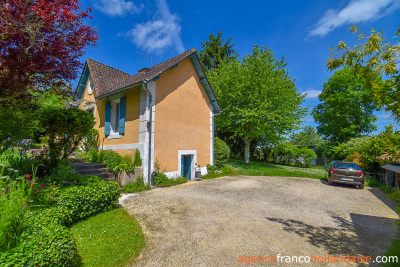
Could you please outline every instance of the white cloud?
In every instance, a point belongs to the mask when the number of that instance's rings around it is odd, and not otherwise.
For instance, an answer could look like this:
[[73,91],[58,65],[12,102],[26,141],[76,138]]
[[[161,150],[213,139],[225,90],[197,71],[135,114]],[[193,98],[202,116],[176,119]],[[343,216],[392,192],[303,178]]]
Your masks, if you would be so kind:
[[165,0],[156,0],[157,11],[154,20],[134,25],[133,29],[128,32],[127,35],[132,37],[132,41],[140,48],[149,53],[162,53],[167,47],[174,46],[176,50],[180,53],[185,51],[180,35],[181,33],[180,18],[176,15],[171,13]]
[[400,0],[351,0],[347,5],[347,6],[340,10],[338,9],[334,9],[328,10],[325,14],[314,27],[310,32],[310,36],[324,36],[336,28],[345,25],[354,24],[362,22],[366,22],[371,20],[375,20],[386,15],[390,12],[400,7]]
[[318,95],[321,94],[322,90],[309,90],[302,93],[304,96],[306,93],[306,97],[305,98],[307,99],[318,98]]
[[141,13],[144,8],[144,4],[136,5],[134,2],[122,0],[97,0],[98,2],[93,6],[97,9],[107,14],[112,17],[115,16],[124,16],[128,14],[128,13],[133,14],[137,14]]

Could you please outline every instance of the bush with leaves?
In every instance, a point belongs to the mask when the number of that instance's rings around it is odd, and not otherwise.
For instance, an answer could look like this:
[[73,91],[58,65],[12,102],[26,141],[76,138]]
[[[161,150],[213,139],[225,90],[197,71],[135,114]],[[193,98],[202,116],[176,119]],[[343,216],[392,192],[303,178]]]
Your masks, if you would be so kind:
[[149,184],[145,184],[144,181],[143,177],[142,175],[137,178],[136,182],[130,181],[132,182],[128,182],[124,187],[123,185],[123,192],[126,193],[131,193],[138,192],[151,189]]
[[185,177],[180,177],[173,179],[174,178],[169,179],[164,173],[157,173],[155,177],[155,183],[157,187],[167,187],[176,185],[181,184],[187,182],[187,178]]
[[[88,177],[86,185],[67,187],[60,191],[55,200],[52,206],[33,211],[29,216],[25,216],[24,225],[24,229],[20,235],[18,244],[13,248],[7,250],[3,253],[0,253],[0,266],[72,266],[77,256],[77,250],[75,241],[72,236],[67,227],[75,223],[95,214],[113,209],[117,205],[121,190],[119,185],[115,182],[107,182],[102,180],[97,177]],[[47,196],[50,198],[55,198],[55,196]]]
[[297,156],[300,160],[298,161],[301,163],[300,166],[305,167],[310,167],[311,163],[312,160],[317,158],[317,156],[314,151],[313,149],[309,149],[308,147],[300,147]]
[[77,149],[85,136],[87,136],[94,125],[94,118],[92,113],[78,109],[73,108],[69,109],[58,109],[50,108],[45,110],[41,113],[40,120],[40,125],[49,137],[48,143],[50,151],[49,150],[50,166],[56,166],[60,158],[67,159],[69,155]]
[[230,154],[230,149],[228,145],[223,141],[217,137],[215,137],[214,142],[215,163],[215,166],[219,168],[221,168],[224,164],[229,158]]
[[353,138],[346,142],[342,143],[337,146],[332,148],[335,154],[335,158],[343,160],[356,161],[360,166],[363,170],[372,170],[376,167],[374,163],[376,162],[376,158],[384,153],[380,138],[379,136],[366,136],[362,137]]
[[23,179],[21,182],[13,181],[9,178],[0,179],[0,245],[0,252],[5,251],[14,247],[18,242],[22,231],[24,227],[25,216],[27,212],[26,203],[28,199],[26,190],[26,186]]
[[141,167],[142,165],[142,159],[140,153],[141,152],[137,149],[136,149],[134,158],[133,165],[136,167]]
[[88,133],[84,138],[82,144],[82,148],[85,153],[87,153],[91,150],[98,150],[99,144],[100,144],[99,137],[99,131],[96,129],[91,129]]

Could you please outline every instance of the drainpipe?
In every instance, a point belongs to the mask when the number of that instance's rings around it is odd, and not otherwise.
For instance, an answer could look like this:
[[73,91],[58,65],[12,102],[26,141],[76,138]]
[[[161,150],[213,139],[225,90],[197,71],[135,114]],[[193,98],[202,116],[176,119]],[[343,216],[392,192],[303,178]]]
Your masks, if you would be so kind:
[[149,120],[149,135],[148,154],[148,182],[151,186],[151,156],[152,132],[152,105],[151,107],[152,101],[152,94],[147,88],[147,81],[144,81],[143,86],[142,86],[149,96],[149,109],[150,113]]

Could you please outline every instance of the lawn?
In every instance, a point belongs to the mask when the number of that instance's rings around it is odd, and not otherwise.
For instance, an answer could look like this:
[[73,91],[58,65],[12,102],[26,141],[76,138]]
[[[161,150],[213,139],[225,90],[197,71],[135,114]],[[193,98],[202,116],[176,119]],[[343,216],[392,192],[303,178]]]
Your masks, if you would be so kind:
[[283,165],[279,165],[270,163],[262,162],[250,162],[250,164],[244,164],[242,160],[229,160],[227,163],[228,166],[232,167],[234,174],[239,175],[262,176],[277,176],[300,177],[306,177],[310,178],[321,179],[325,178],[325,171],[323,167],[318,166],[314,166],[310,168],[303,168]]
[[133,258],[137,256],[145,244],[144,237],[139,224],[134,217],[130,216],[125,210],[118,208],[108,212],[102,213],[74,225],[71,229],[73,235],[77,242],[79,255],[81,261],[79,265],[84,266],[126,266]]

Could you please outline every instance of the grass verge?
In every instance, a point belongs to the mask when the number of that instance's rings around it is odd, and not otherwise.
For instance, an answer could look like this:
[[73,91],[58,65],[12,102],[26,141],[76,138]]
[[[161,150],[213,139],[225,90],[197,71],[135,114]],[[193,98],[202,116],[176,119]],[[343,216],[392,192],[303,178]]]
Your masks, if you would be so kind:
[[305,168],[274,164],[270,163],[262,162],[251,162],[248,164],[244,164],[242,160],[228,160],[227,165],[233,168],[235,174],[239,175],[260,176],[276,176],[299,177],[305,177],[319,179],[325,179],[325,168],[318,166],[313,166],[310,168]]
[[108,212],[102,213],[74,225],[70,230],[77,242],[78,251],[81,261],[81,266],[126,266],[133,258],[137,256],[145,244],[144,237],[140,226],[134,217],[130,216],[127,211],[118,208]]

